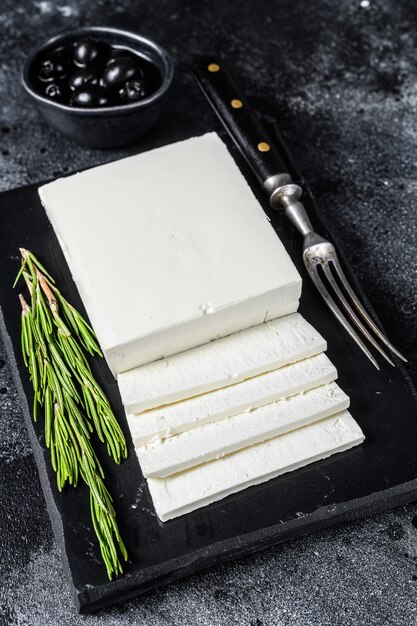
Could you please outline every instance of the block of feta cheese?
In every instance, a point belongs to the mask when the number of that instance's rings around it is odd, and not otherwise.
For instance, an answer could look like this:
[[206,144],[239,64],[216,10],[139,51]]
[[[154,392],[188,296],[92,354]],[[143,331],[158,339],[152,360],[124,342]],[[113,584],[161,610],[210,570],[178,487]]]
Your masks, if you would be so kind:
[[148,478],[148,485],[157,515],[163,521],[174,518],[219,500],[231,494],[261,483],[319,460],[348,449],[361,443],[365,439],[358,423],[345,411],[315,423],[196,467],[167,478]]
[[326,342],[316,330],[299,314],[295,313],[239,332],[179,354],[133,369],[118,376],[119,391],[127,414],[139,412],[169,403],[175,402],[230,385],[320,353],[326,350]]
[[337,377],[337,371],[326,355],[323,353],[318,355],[248,379],[239,383],[181,401],[136,414],[128,415],[127,419],[134,446],[138,447],[157,439],[162,439],[239,414],[320,386],[334,381]]
[[188,349],[226,335],[296,311],[301,291],[301,279],[293,263],[229,152],[216,133],[209,133],[59,179],[40,188],[39,194],[48,217],[60,242],[69,267],[110,368],[115,374]]
[[136,450],[144,477],[166,477],[266,440],[307,425],[345,410],[349,405],[349,397],[333,382],[301,394],[263,406],[251,412],[242,413],[180,434],[163,440],[158,440],[141,447]]

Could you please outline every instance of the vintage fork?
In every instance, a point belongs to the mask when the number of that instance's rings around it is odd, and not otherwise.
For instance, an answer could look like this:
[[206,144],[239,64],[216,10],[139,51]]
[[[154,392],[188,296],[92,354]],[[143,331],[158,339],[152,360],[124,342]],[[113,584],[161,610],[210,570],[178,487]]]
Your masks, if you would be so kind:
[[[301,187],[293,182],[287,166],[262,124],[254,114],[225,65],[218,57],[199,57],[194,66],[194,73],[197,83],[254,172],[269,197],[270,205],[275,209],[284,209],[286,215],[294,226],[303,237],[303,258],[306,269],[324,301],[341,324],[378,370],[380,368],[377,361],[363,339],[376,349],[394,367],[394,363],[380,344],[381,343],[400,359],[406,361],[405,357],[398,351],[380,330],[359,300],[347,279],[338,259],[334,245],[315,232],[305,209],[300,200],[302,193]],[[277,132],[277,137],[285,150],[282,139]]]

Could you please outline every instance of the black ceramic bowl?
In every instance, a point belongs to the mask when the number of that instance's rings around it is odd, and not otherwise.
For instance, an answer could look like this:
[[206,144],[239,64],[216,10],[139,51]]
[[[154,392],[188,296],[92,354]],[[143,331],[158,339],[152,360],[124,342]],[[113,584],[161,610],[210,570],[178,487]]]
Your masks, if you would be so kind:
[[[111,148],[118,147],[134,142],[150,129],[156,121],[162,107],[173,78],[173,61],[166,51],[157,43],[147,38],[132,32],[108,27],[86,27],[66,32],[50,38],[33,52],[27,59],[22,70],[22,81],[23,85],[48,123],[67,137],[83,145],[96,148]],[[36,68],[41,58],[50,51],[58,47],[71,45],[77,38],[89,35],[114,47],[120,47],[129,49],[155,66],[160,75],[159,87],[148,96],[134,103],[94,108],[75,107],[52,100],[41,93],[34,77]]]

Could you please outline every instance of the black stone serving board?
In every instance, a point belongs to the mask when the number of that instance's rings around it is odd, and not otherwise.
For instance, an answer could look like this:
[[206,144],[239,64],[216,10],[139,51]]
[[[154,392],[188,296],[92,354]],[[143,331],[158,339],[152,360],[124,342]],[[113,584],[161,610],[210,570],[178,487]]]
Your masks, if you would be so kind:
[[[132,446],[129,441],[129,458],[119,467],[114,465],[98,442],[96,447],[106,472],[107,485],[114,497],[120,528],[129,553],[124,576],[109,583],[100,557],[89,515],[88,495],[84,484],[59,494],[42,434],[42,419],[34,424],[31,417],[32,389],[20,353],[20,306],[12,284],[19,266],[18,247],[30,248],[47,267],[68,299],[84,312],[82,303],[56,239],[38,198],[36,184],[0,194],[0,320],[53,528],[62,556],[77,608],[81,612],[93,612],[105,606],[134,596],[227,559],[252,552],[284,540],[411,501],[417,498],[417,394],[404,367],[399,362],[396,369],[382,363],[380,373],[364,357],[330,314],[307,277],[302,265],[299,238],[282,216],[270,213],[265,198],[259,195],[255,182],[231,145],[231,150],[304,278],[300,311],[328,340],[328,356],[338,368],[340,386],[351,396],[351,411],[365,433],[366,441],[361,446],[257,486],[169,522],[161,523],[156,516]],[[104,386],[128,440],[128,431],[117,387],[104,360],[94,359],[92,364],[95,375]],[[311,195],[307,192],[304,198],[315,225],[324,235],[328,235],[326,225],[320,222]],[[370,307],[358,283],[345,263],[345,268],[355,288]]]

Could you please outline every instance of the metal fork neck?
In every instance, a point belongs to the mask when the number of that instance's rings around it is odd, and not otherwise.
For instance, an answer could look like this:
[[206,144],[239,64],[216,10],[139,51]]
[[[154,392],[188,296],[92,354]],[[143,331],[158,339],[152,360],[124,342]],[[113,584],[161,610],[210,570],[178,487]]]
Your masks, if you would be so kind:
[[300,186],[293,183],[291,177],[287,174],[279,174],[269,178],[264,182],[264,186],[270,197],[270,204],[273,209],[285,209],[285,214],[294,226],[300,233],[304,237],[308,234],[314,231],[306,211],[303,205],[299,200],[302,194],[302,190]]

